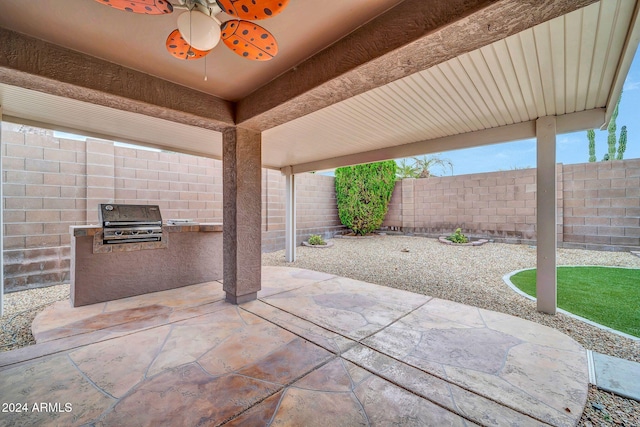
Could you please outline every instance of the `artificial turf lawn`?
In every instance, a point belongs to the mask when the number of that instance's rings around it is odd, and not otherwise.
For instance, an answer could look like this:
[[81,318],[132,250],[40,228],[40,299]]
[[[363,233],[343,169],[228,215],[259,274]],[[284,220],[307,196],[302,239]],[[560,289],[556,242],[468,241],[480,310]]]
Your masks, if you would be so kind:
[[[558,307],[577,315],[633,336],[640,337],[640,269],[613,268],[607,267],[557,267],[557,295]],[[528,295],[536,297],[536,269],[519,272],[509,278],[513,284]]]

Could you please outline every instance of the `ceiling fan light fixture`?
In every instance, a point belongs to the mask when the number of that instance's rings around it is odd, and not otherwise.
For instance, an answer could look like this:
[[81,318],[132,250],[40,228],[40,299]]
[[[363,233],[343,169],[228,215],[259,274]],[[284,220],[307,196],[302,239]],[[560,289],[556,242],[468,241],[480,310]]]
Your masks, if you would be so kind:
[[178,17],[177,22],[179,32],[186,42],[194,48],[203,51],[207,51],[212,49],[217,45],[220,40],[220,33],[221,35],[220,24],[214,18],[196,9],[184,13]]

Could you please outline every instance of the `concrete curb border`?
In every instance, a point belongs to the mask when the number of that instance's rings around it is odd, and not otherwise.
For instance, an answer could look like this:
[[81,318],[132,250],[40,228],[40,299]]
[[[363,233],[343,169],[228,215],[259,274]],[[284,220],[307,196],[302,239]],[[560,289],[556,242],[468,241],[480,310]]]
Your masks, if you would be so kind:
[[[560,308],[557,308],[557,312],[559,312],[593,326],[597,327],[601,329],[635,341],[640,341],[640,338],[622,332],[574,314]],[[510,278],[514,275],[523,271],[532,270],[536,268],[527,268],[510,272],[503,276],[503,281],[515,292],[535,302],[536,298],[525,293],[519,289],[511,282]],[[560,267],[593,267],[616,268],[636,269],[632,267],[614,266],[590,265],[568,265],[566,266],[557,266]]]
[[302,244],[302,246],[314,248],[323,249],[329,248],[333,246],[335,244],[334,243],[330,241],[326,241],[325,243],[327,244],[323,245],[313,245],[309,243],[307,242],[309,241],[303,241]]
[[588,349],[586,350],[587,354],[588,370],[589,379],[589,383],[593,385],[597,385],[596,383],[595,364],[593,358],[593,351]]

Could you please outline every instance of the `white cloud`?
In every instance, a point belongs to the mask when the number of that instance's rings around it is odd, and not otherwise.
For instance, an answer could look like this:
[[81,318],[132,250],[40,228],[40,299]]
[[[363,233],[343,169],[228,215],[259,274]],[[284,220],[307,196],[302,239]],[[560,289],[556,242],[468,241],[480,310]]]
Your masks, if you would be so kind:
[[569,135],[559,137],[557,140],[557,145],[560,146],[577,145],[575,144],[585,143],[586,145],[587,141],[586,130],[582,135],[582,132],[579,136],[574,134],[569,136]]
[[640,89],[640,81],[632,81],[629,79],[626,80],[624,84],[623,89],[624,92],[626,92]]

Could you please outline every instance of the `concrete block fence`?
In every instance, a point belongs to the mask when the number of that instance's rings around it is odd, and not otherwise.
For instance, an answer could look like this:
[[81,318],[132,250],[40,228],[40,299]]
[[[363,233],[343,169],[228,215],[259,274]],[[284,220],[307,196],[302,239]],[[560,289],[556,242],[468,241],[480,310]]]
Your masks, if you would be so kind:
[[[383,224],[385,229],[432,236],[447,235],[459,227],[468,235],[476,237],[486,237],[502,242],[536,244],[536,169],[525,169],[487,173],[423,179],[407,179],[397,182],[388,214]],[[624,251],[640,249],[640,158],[631,160],[564,165],[558,164],[556,169],[557,185],[558,227],[558,247]]]
[[[5,290],[11,291],[62,283],[69,278],[69,225],[97,224],[99,202],[158,204],[165,219],[185,218],[203,222],[222,222],[222,166],[220,161],[173,153],[126,148],[109,141],[93,139],[82,141],[54,137],[52,131],[2,122]],[[434,236],[447,234],[459,227],[467,234],[512,243],[536,243],[536,169],[526,169],[449,177],[405,180],[397,182],[383,229]],[[557,166],[558,228],[559,246],[600,250],[640,250],[640,159],[604,162]],[[320,234],[327,238],[344,229],[338,218],[333,177],[314,174],[297,175],[297,244],[312,234]],[[262,170],[262,251],[283,250],[285,231],[285,177],[278,171]]]
[[[2,126],[3,168],[4,256],[5,290],[12,291],[63,283],[69,279],[70,253],[70,225],[98,224],[98,203],[112,203],[159,204],[164,219],[176,218],[191,219],[200,222],[222,222],[222,162],[217,160],[173,153],[152,151],[119,146],[110,141],[91,139],[83,141],[54,137],[52,131],[4,122]],[[298,193],[298,243],[313,233],[328,237],[342,229],[337,213],[333,177],[304,174],[297,177]],[[264,252],[285,248],[285,196],[284,177],[279,171],[263,170],[262,238]]]

